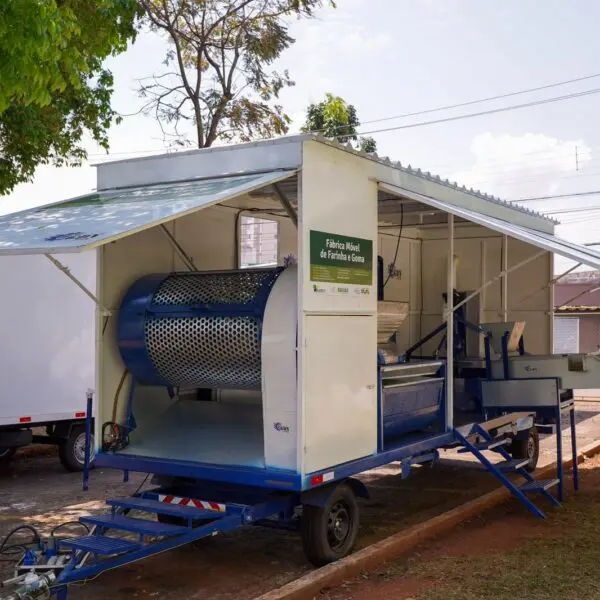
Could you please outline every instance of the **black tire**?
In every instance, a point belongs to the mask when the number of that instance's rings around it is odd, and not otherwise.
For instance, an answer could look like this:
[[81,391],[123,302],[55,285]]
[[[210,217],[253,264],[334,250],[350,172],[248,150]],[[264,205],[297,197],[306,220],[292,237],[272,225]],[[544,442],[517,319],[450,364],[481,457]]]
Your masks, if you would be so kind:
[[359,527],[359,510],[356,497],[351,487],[346,484],[340,484],[331,495],[326,505],[322,507],[308,505],[304,505],[301,521],[301,532],[304,552],[309,561],[316,567],[320,567],[338,560],[351,553],[355,544]]
[[5,465],[9,463],[17,450],[14,448],[8,448],[2,447],[4,448],[0,448],[0,465]]
[[512,456],[517,459],[524,458],[528,458],[529,462],[524,467],[528,472],[532,472],[536,469],[539,457],[539,433],[536,427],[532,427],[528,432],[527,438],[523,439],[514,439],[511,444],[510,451]]
[[[59,458],[61,463],[66,470],[73,472],[81,472],[84,468],[85,446],[85,425],[80,425],[72,427],[68,438],[59,445]],[[90,462],[90,468],[94,467],[94,437],[92,433],[90,448],[91,457]]]

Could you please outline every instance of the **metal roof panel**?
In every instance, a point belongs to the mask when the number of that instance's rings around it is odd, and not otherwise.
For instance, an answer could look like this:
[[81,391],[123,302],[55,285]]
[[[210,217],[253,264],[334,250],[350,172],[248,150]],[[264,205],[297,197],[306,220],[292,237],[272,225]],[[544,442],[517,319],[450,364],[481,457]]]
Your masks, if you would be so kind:
[[272,171],[270,172],[121,189],[102,191],[55,204],[6,215],[0,217],[0,254],[49,254],[75,252],[91,249],[154,226],[163,223],[287,178],[296,171]]
[[579,245],[563,239],[553,234],[543,232],[479,213],[475,211],[438,200],[434,198],[413,192],[409,190],[388,184],[380,183],[378,187],[385,192],[414,200],[490,229],[520,240],[524,242],[592,267],[600,270],[600,253],[589,247]]

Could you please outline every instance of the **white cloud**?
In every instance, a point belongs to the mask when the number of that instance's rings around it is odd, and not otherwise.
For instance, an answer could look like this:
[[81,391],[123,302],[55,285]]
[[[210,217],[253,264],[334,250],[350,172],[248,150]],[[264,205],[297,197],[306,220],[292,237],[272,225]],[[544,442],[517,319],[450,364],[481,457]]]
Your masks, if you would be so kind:
[[[501,135],[482,133],[473,139],[471,148],[475,161],[471,168],[452,174],[451,178],[462,184],[508,199],[557,195],[598,188],[599,184],[588,178],[581,179],[589,175],[600,181],[600,176],[593,169],[591,148],[582,140],[561,140],[547,135],[527,133],[521,136]],[[599,242],[597,213],[561,213],[554,216],[564,223],[556,227],[556,234],[577,243]],[[543,212],[555,209],[567,210],[597,203],[597,198],[585,198],[570,197],[528,203],[529,207]],[[555,270],[560,273],[576,263],[569,260],[555,256]]]
[[583,140],[562,140],[542,134],[527,133],[521,136],[512,136],[507,134],[495,135],[488,132],[477,135],[472,141],[471,150],[475,158],[474,164],[471,168],[451,174],[451,178],[462,184],[510,199],[545,195],[557,193],[576,172],[576,147],[579,169],[583,168],[591,159],[591,150]]

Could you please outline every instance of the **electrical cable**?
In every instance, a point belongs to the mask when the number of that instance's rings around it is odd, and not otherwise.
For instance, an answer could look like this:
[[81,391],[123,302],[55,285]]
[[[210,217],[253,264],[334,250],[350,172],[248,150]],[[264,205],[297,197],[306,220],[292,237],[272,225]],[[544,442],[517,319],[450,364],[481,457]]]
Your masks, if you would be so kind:
[[584,81],[600,77],[600,73],[578,78],[532,88],[479,99],[456,104],[443,106],[419,111],[365,121],[362,122],[361,125],[387,121],[433,113],[472,105],[506,98],[565,85]]
[[[600,77],[599,73],[527,89],[450,105],[443,106],[407,113],[363,121],[361,126],[427,114],[464,107],[525,94],[589,80]],[[169,147],[160,147],[162,148],[114,152],[109,154],[101,153],[89,153],[87,158],[96,157],[104,157],[129,155],[131,156],[148,154],[170,150],[172,154],[179,152]],[[531,105],[570,99],[596,92],[591,90],[571,94],[566,96],[535,101]],[[492,109],[493,113],[528,106],[528,104],[496,109]],[[307,133],[321,133],[323,129],[316,129]],[[372,132],[356,133],[363,135],[380,132]],[[462,118],[467,118],[467,116],[459,116],[451,119]],[[420,126],[420,124],[414,124],[409,127]]]
[[402,234],[403,225],[404,217],[404,208],[403,204],[400,204],[400,223],[397,241],[394,258],[388,269],[388,275],[383,285],[384,289],[392,276],[393,269],[395,270]]
[[41,536],[35,527],[28,525],[21,525],[11,530],[5,537],[0,545],[0,552],[6,548],[6,543],[12,536],[18,532],[23,530],[27,530],[33,533],[34,538],[31,543],[31,544],[39,542],[41,540]]
[[600,194],[600,190],[596,190],[592,191],[580,192],[575,193],[551,195],[535,197],[523,198],[510,201],[512,202],[525,202],[545,200],[566,198],[587,196],[590,195],[596,195]]
[[595,88],[581,92],[543,99],[526,103],[497,108],[473,113],[469,113],[427,121],[422,121],[414,123],[379,129],[363,131],[357,131],[357,135],[372,135],[380,133],[390,132],[420,127],[462,120],[482,116],[515,110],[552,103],[574,99],[600,93],[600,88]]
[[139,485],[135,492],[134,491],[133,496],[136,496],[140,491],[147,481],[150,475],[150,473],[149,472]]
[[78,526],[82,527],[87,531],[85,532],[90,533],[90,529],[87,524],[83,523],[79,521],[67,521],[56,526],[51,530],[50,535],[50,536],[54,536],[56,531],[66,526]]
[[[32,546],[39,543],[41,539],[39,532],[32,526],[28,525],[21,525],[11,530],[4,538],[0,545],[0,556],[10,556],[10,558],[0,558],[0,562],[14,562],[24,554]],[[7,542],[17,533],[24,530],[33,533],[33,538],[30,542],[24,543],[18,543],[7,545]]]
[[125,368],[122,374],[121,378],[117,387],[113,401],[112,418],[112,422],[116,424],[117,417],[119,398],[122,389],[126,378],[128,374],[128,370]]

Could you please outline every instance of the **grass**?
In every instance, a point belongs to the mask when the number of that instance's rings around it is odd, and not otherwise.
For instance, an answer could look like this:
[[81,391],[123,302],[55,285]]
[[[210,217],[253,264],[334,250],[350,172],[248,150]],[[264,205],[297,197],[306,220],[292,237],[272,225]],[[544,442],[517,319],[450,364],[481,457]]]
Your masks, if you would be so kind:
[[478,555],[463,557],[444,557],[423,561],[414,558],[400,569],[396,576],[414,578],[430,584],[418,596],[419,600],[513,600],[524,597],[529,600],[600,599],[600,490],[595,489],[571,498],[561,509],[554,511],[545,532],[528,539],[517,548],[491,555]]

